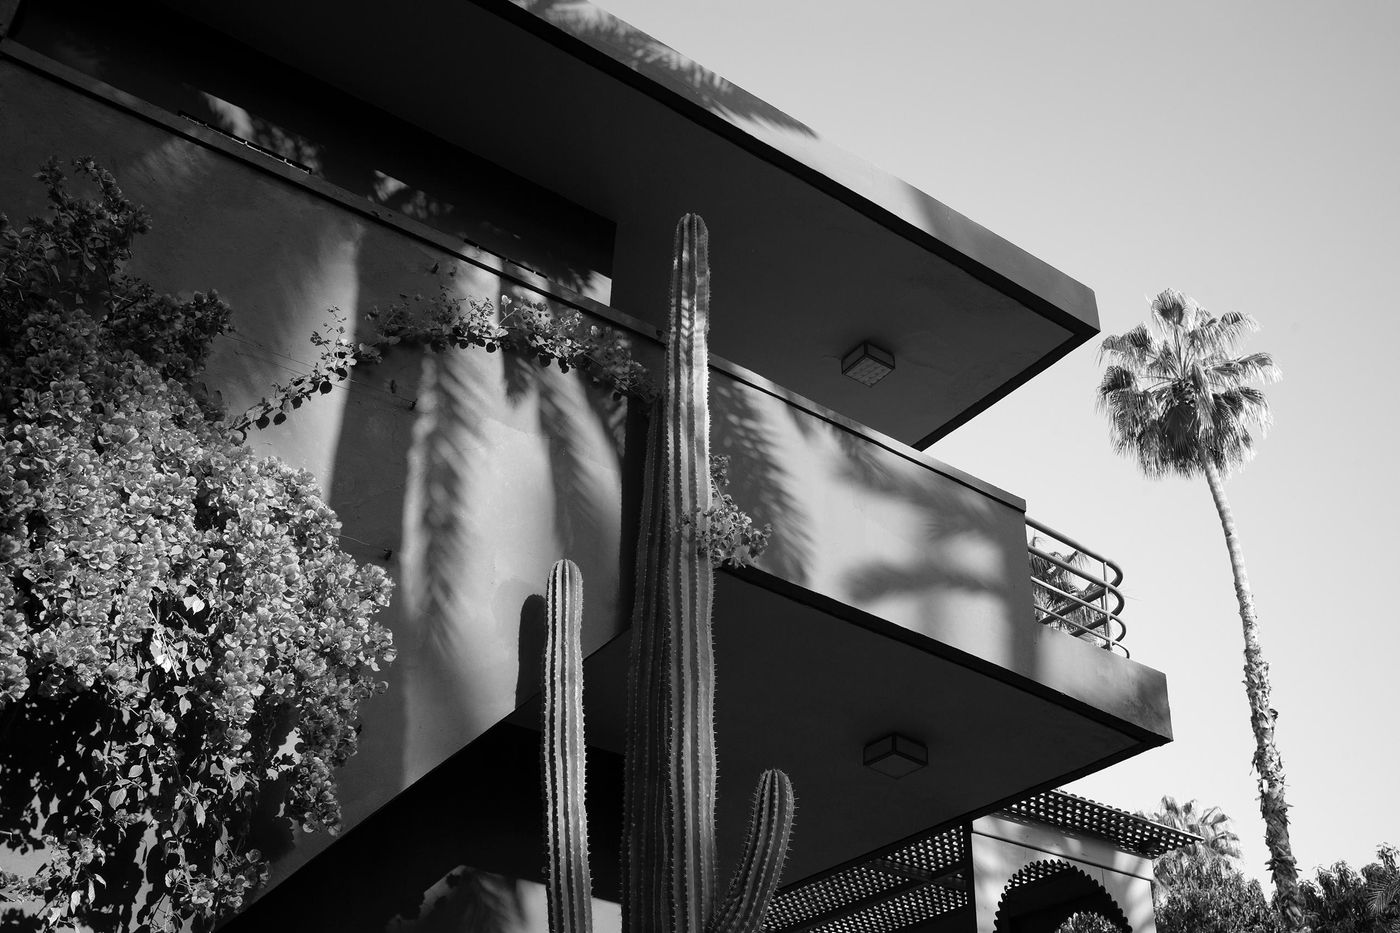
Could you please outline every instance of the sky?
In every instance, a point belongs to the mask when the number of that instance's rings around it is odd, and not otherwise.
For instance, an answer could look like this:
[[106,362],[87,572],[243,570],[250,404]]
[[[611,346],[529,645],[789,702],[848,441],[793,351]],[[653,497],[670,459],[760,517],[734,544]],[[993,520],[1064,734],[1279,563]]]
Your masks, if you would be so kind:
[[[1400,324],[1390,271],[1400,265],[1400,4],[1024,2],[741,0],[601,0],[609,11],[813,128],[824,139],[911,183],[1094,289],[1104,334],[1121,333],[1146,319],[1147,299],[1168,286],[1182,290],[1214,313],[1247,311],[1264,325],[1245,348],[1272,352],[1285,378],[1267,390],[1276,422],[1254,462],[1228,482],[1271,669],[1296,856],[1305,873],[1342,859],[1364,865],[1383,841],[1399,844],[1400,635],[1392,577],[1400,572],[1394,480],[1400,432],[1394,410]],[[1106,422],[1092,404],[1100,370],[1095,339],[933,447],[934,456],[1027,499],[1029,514],[1115,558],[1125,569],[1127,641],[1135,659],[1167,673],[1176,741],[1069,786],[1070,790],[1127,809],[1153,809],[1163,793],[1222,807],[1242,837],[1245,872],[1267,879],[1242,670],[1240,623],[1220,524],[1204,481],[1148,481],[1110,451]]]

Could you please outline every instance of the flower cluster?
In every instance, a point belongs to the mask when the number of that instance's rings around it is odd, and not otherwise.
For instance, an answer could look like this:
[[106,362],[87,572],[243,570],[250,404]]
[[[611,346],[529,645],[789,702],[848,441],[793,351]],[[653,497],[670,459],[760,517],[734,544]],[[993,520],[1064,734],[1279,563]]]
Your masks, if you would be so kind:
[[101,197],[85,201],[69,196],[56,164],[38,176],[50,188],[51,214],[17,230],[0,215],[0,647],[0,839],[44,857],[32,876],[0,876],[0,896],[39,902],[42,927],[177,929],[192,919],[200,929],[232,911],[266,877],[266,861],[250,843],[259,806],[307,829],[336,830],[339,820],[333,770],[355,753],[358,704],[382,687],[375,673],[394,657],[389,632],[372,619],[389,598],[389,581],[379,567],[358,565],[338,547],[340,525],[308,474],[255,455],[197,403],[188,388],[213,337],[227,329],[227,308],[212,294],[179,301],[121,273],[134,237],[148,226],[104,171],[82,160],[77,170],[96,184]]
[[728,471],[729,457],[712,454],[710,462],[712,506],[702,514],[709,521],[697,522],[693,519],[684,519],[687,524],[693,523],[697,526],[695,534],[697,546],[708,555],[713,566],[745,567],[758,559],[768,546],[772,525],[757,526],[725,490],[729,484]]

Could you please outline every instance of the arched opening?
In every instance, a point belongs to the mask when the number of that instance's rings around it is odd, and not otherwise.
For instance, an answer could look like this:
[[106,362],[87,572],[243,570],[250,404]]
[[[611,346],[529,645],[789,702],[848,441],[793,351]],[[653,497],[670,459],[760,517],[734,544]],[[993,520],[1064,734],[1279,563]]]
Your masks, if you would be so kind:
[[[1109,928],[1126,933],[1132,933],[1132,928],[1120,907],[1099,883],[1076,867],[1062,860],[1044,860],[1027,864],[1009,880],[999,901],[995,923],[995,933],[1056,933],[1065,922],[1076,915],[1095,915],[1107,922]],[[1087,933],[1096,929],[1091,917],[1081,917],[1076,922]]]

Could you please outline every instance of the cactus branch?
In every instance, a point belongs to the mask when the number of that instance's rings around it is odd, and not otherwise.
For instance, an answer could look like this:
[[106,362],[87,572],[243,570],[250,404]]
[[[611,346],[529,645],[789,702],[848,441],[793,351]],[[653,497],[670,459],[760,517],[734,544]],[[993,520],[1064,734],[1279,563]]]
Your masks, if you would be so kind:
[[582,580],[578,567],[571,561],[561,559],[552,568],[546,594],[548,630],[544,664],[542,713],[544,737],[542,768],[546,803],[549,859],[548,903],[550,933],[592,933],[591,888],[585,803],[585,753],[582,696],[583,681],[581,640]]
[[726,899],[718,908],[705,933],[756,933],[762,928],[768,906],[777,887],[785,859],[793,817],[794,799],[789,778],[781,770],[764,771],[755,790],[751,817],[742,857],[734,872]]

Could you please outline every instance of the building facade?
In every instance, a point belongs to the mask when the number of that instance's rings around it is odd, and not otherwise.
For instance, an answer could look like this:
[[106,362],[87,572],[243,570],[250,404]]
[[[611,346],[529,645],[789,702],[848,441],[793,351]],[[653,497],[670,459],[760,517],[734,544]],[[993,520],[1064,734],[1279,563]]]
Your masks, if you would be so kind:
[[[810,129],[585,2],[469,0],[392,8],[363,2],[143,2],[114,8],[81,0],[0,1],[0,208],[18,218],[43,208],[31,175],[49,157],[95,156],[154,217],[132,268],[169,292],[217,289],[235,309],[235,334],[219,343],[206,378],[236,412],[311,363],[307,337],[337,308],[353,334],[371,326],[370,312],[416,294],[536,301],[627,337],[642,364],[658,368],[674,221],[689,210],[704,215],[713,237],[712,448],[730,459],[731,493],[773,536],[757,566],[720,574],[716,599],[721,858],[738,848],[749,786],[764,766],[791,774],[801,809],[785,880],[793,892],[915,838],[1001,822],[989,814],[1170,740],[1165,678],[1124,653],[1115,575],[1107,571],[1067,596],[1038,597],[1028,566],[1026,503],[921,451],[1098,332],[1092,291],[938,202],[826,144]],[[360,752],[340,777],[348,833],[280,839],[272,884],[231,929],[407,929],[427,901],[503,878],[537,884],[542,866],[538,774],[539,595],[552,562],[568,556],[582,567],[595,883],[602,906],[616,895],[623,682],[645,410],[588,381],[506,353],[393,353],[249,443],[313,473],[344,524],[345,548],[388,569],[398,586],[385,618],[400,648],[387,693],[367,707]],[[843,374],[842,358],[865,342],[893,355],[893,371],[872,386]],[[895,778],[867,764],[868,748],[892,735],[917,750],[911,772]],[[939,923],[991,930],[980,892]]]

